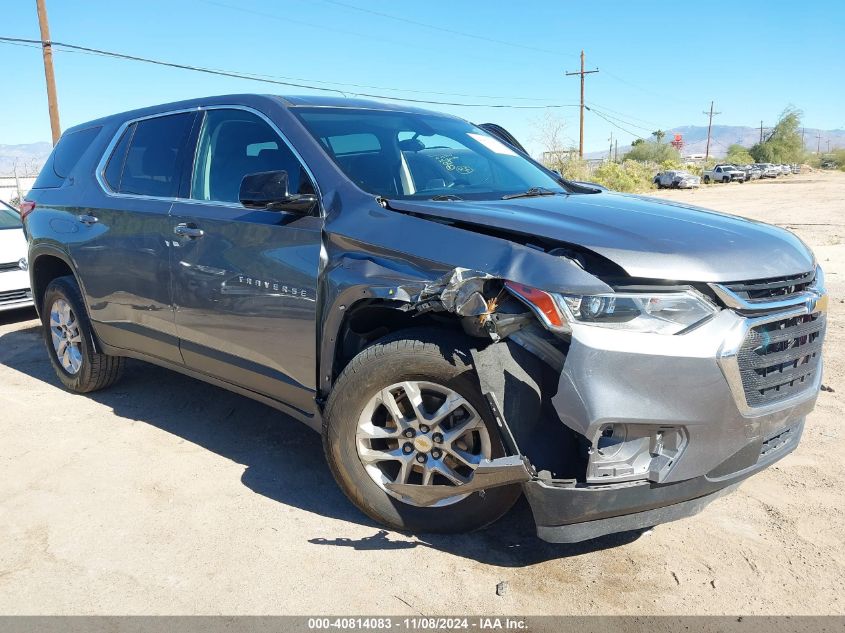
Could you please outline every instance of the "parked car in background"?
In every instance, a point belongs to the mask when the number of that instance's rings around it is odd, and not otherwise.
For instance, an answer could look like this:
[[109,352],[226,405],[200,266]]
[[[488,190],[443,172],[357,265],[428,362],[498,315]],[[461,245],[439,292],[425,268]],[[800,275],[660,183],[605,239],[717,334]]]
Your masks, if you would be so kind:
[[792,163],[794,164],[791,164],[792,172],[794,174],[800,174],[801,170],[801,165],[796,163]]
[[784,164],[780,164],[782,165],[779,165],[782,175],[791,175],[792,173],[792,168],[790,165]]
[[738,166],[738,168],[745,172],[746,176],[746,181],[761,179],[762,175],[762,170],[751,163],[743,166]]
[[754,165],[761,169],[761,178],[775,178],[780,174],[780,170],[776,168],[773,164],[769,163],[759,163]]
[[18,211],[0,200],[0,311],[26,307],[33,305],[28,272],[27,257],[27,243]]
[[708,184],[711,182],[717,182],[728,183],[734,181],[742,183],[746,180],[744,172],[729,164],[721,164],[715,166],[713,169],[704,171],[702,177],[703,183]]
[[668,170],[670,171],[660,172],[654,177],[653,182],[658,189],[667,188],[680,188],[684,189],[700,187],[700,178],[688,172],[680,170]]

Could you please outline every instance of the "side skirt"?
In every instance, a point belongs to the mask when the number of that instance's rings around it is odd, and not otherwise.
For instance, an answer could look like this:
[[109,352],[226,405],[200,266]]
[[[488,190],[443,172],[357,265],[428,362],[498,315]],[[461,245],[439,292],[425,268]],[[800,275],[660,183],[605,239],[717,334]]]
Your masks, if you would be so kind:
[[275,409],[303,423],[314,431],[320,433],[322,428],[322,417],[315,403],[313,412],[303,411],[286,403],[215,377],[192,369],[183,365],[133,350],[113,347],[99,341],[100,351],[107,354],[141,360],[213,385],[252,399]]

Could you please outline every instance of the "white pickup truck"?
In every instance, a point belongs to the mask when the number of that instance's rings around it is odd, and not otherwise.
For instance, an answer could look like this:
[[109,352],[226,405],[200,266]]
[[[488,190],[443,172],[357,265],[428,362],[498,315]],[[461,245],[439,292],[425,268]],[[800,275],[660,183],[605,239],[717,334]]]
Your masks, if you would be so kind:
[[716,165],[713,169],[704,171],[702,175],[702,179],[705,184],[712,182],[719,182],[728,183],[732,181],[736,181],[741,183],[745,181],[746,177],[745,173],[731,165]]

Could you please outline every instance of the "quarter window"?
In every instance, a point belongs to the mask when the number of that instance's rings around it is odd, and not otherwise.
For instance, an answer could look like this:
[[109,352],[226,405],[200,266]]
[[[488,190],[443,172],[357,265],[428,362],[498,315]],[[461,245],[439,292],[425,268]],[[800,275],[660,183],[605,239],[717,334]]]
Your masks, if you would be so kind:
[[271,126],[259,117],[249,112],[232,109],[213,109],[206,112],[199,138],[192,180],[191,197],[198,200],[228,202],[239,202],[240,184],[246,174],[285,170],[288,175],[290,193],[314,193],[313,185],[296,157]]
[[120,193],[161,197],[176,197],[179,183],[179,165],[194,118],[194,113],[184,113],[142,120],[127,128],[110,157],[104,176],[110,187]]

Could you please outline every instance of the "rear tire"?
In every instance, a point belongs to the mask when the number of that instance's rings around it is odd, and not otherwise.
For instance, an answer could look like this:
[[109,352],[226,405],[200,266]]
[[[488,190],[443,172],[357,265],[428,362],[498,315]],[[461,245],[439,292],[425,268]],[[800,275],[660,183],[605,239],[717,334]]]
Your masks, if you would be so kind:
[[[462,398],[481,419],[479,426],[489,440],[487,447],[491,459],[505,454],[499,433],[482,395],[474,369],[467,362],[464,340],[459,336],[431,330],[407,330],[381,340],[355,357],[340,375],[330,395],[324,412],[323,441],[326,458],[337,482],[349,499],[370,518],[393,529],[420,532],[458,533],[479,529],[497,520],[509,510],[522,493],[519,485],[498,487],[443,505],[425,507],[406,502],[375,481],[371,463],[366,467],[360,455],[361,420],[369,417],[373,399],[389,387],[405,382],[440,386]],[[399,451],[403,445],[412,446],[403,438],[399,438]],[[434,451],[426,455],[433,465]],[[397,450],[386,444],[382,451]],[[388,475],[388,479],[398,480],[399,475]]]
[[711,180],[709,176],[704,176],[703,180],[704,184],[710,184],[710,180]]
[[93,342],[93,333],[79,286],[73,276],[63,276],[55,279],[48,285],[43,298],[41,314],[43,336],[51,363],[59,379],[68,390],[78,393],[88,393],[109,387],[121,377],[124,366],[124,358],[100,353],[95,350]]

